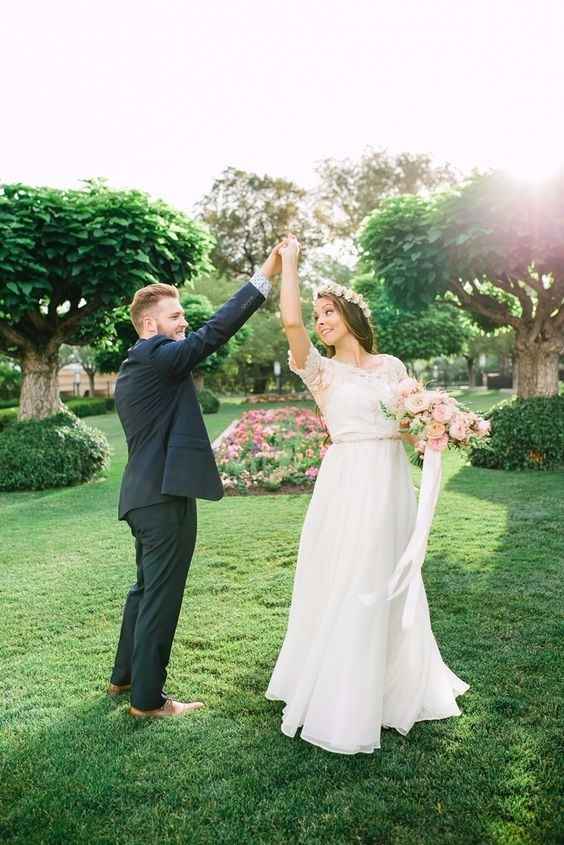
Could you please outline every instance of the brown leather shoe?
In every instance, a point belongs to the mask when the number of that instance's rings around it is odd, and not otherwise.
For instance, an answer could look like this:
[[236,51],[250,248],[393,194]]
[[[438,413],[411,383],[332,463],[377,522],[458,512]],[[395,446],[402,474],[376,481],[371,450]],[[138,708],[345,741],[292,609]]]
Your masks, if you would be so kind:
[[130,691],[131,687],[131,683],[123,685],[118,685],[110,683],[107,688],[107,694],[112,697],[118,696],[126,692]]
[[150,710],[143,710],[130,706],[127,712],[132,716],[139,719],[144,718],[159,718],[166,717],[181,716],[205,706],[202,702],[181,702],[168,698],[161,708]]

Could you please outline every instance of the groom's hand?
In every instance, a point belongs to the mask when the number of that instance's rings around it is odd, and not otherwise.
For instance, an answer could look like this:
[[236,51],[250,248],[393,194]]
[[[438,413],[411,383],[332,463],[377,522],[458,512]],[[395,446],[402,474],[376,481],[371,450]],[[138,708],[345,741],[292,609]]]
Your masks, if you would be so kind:
[[289,262],[297,265],[300,249],[300,244],[296,237],[290,233],[278,247],[283,262]]
[[269,279],[281,272],[282,268],[282,261],[279,250],[284,242],[283,240],[274,247],[261,268],[261,272]]

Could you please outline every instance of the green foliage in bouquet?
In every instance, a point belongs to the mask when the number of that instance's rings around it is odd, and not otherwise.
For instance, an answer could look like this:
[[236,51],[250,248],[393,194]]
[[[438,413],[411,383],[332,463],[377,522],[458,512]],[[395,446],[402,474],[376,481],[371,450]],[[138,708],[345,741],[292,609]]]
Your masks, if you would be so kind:
[[13,423],[0,432],[0,491],[33,490],[66,486],[90,480],[109,465],[109,444],[102,434],[88,427],[68,410],[40,421],[33,420]]
[[220,406],[220,401],[213,392],[205,388],[198,392],[197,397],[203,413],[206,414],[217,413]]
[[564,465],[564,395],[538,398],[507,400],[495,406],[484,416],[491,421],[491,435],[486,441],[472,445],[470,453],[471,465],[495,469],[516,470],[551,470]]

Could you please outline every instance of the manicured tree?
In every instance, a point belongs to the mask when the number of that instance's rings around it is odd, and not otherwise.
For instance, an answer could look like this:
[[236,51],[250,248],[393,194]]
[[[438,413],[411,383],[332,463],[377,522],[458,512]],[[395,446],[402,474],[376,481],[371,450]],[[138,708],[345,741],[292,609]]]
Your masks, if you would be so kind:
[[23,377],[20,404],[20,419],[41,419],[57,413],[61,407],[57,385],[58,352],[61,344],[91,344],[104,332],[108,314],[125,301],[129,301],[136,289],[145,284],[158,281],[181,285],[207,266],[207,256],[211,248],[211,238],[199,225],[164,203],[137,191],[115,191],[93,180],[81,190],[62,190],[31,187],[19,184],[5,185],[0,189],[0,351],[20,361]]
[[395,355],[405,362],[442,356],[462,354],[469,335],[469,328],[463,317],[451,304],[431,305],[419,311],[408,311],[399,307],[392,299],[388,290],[383,281],[374,277],[370,272],[353,278],[352,286],[363,295],[370,307],[373,316],[379,352]]
[[518,366],[517,393],[522,398],[540,395],[551,396],[558,392],[558,359],[564,348],[564,172],[560,177],[535,188],[512,180],[502,174],[476,176],[461,187],[428,199],[410,196],[389,199],[367,220],[359,239],[363,254],[378,277],[383,279],[392,299],[404,308],[417,308],[437,300],[448,301],[465,310],[486,329],[501,326],[513,328],[515,333],[515,354]]
[[127,306],[121,306],[108,313],[101,329],[100,335],[94,346],[95,352],[95,361],[96,369],[102,373],[117,373],[122,363],[127,356],[127,351],[138,341],[138,336],[132,323]]

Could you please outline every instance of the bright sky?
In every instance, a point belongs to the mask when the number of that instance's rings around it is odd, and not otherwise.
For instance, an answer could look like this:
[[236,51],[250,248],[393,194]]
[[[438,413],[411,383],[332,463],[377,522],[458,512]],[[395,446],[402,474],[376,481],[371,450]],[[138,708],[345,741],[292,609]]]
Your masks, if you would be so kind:
[[74,187],[82,177],[103,176],[114,186],[137,187],[188,211],[227,165],[294,179],[306,187],[315,183],[314,164],[324,157],[358,157],[367,146],[385,147],[392,151],[430,152],[438,161],[448,160],[461,168],[505,166],[526,174],[553,169],[564,159],[564,0],[289,0],[283,3],[272,0],[157,0],[16,0],[2,3],[0,11],[0,71],[2,102],[0,137],[0,180]]

